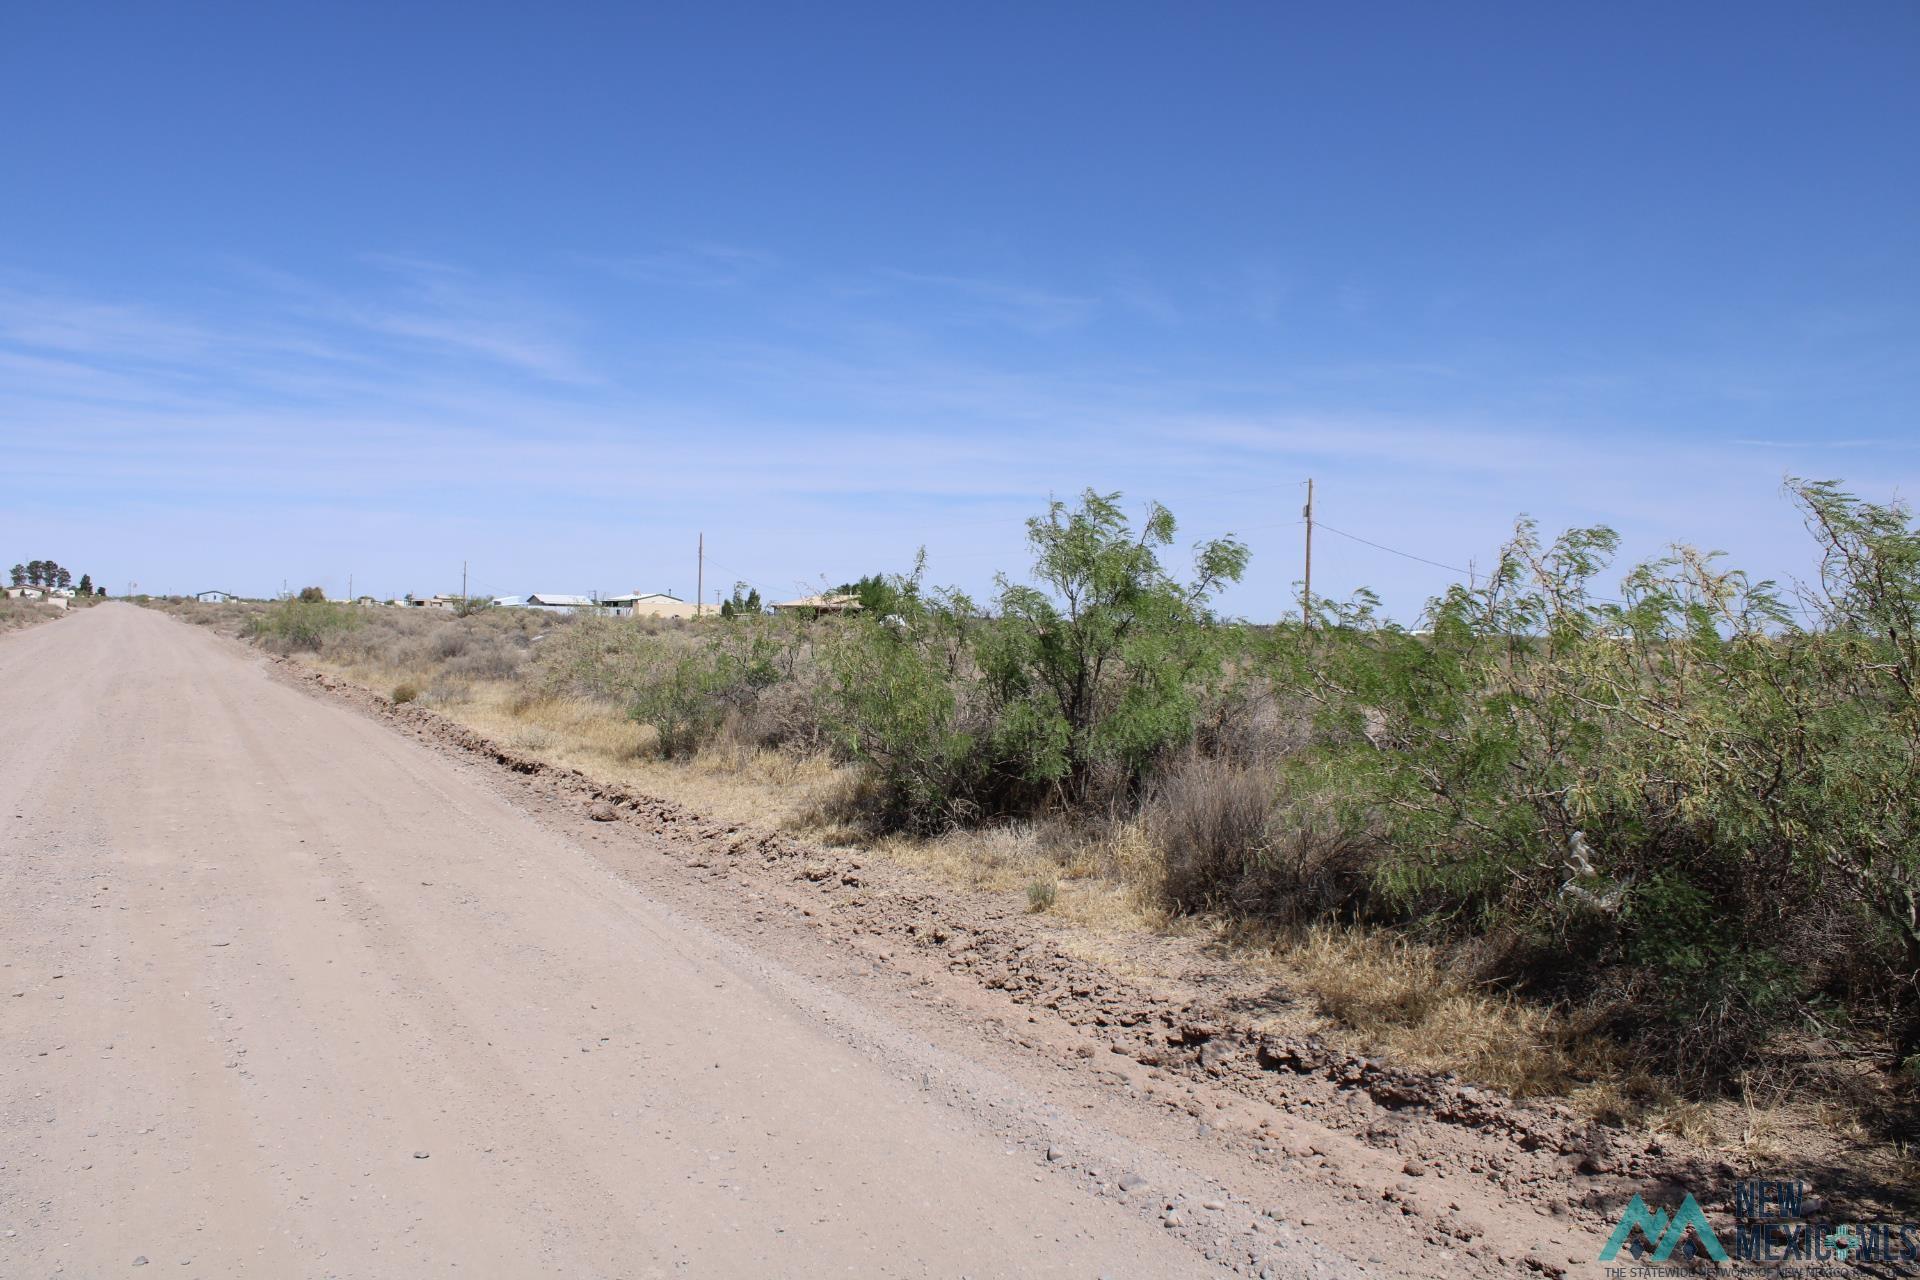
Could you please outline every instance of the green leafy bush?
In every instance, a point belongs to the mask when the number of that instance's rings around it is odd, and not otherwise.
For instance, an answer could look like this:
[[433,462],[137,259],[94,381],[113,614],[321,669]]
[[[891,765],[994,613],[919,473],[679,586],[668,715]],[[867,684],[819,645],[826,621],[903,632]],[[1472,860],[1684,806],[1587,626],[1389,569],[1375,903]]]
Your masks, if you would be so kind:
[[285,599],[264,610],[248,615],[246,626],[248,635],[281,652],[303,651],[318,652],[331,636],[351,629],[360,622],[352,606],[319,600]]
[[[1246,549],[1232,539],[1200,543],[1184,576],[1162,566],[1177,530],[1162,507],[1132,525],[1113,496],[1090,492],[1027,523],[1034,564],[1029,581],[998,580],[991,600],[925,588],[922,571],[850,584],[870,607],[808,621],[759,614],[740,592],[728,626],[689,627],[610,618],[516,619],[497,609],[444,633],[403,619],[423,667],[501,679],[534,653],[538,695],[604,700],[655,728],[663,755],[691,756],[724,734],[734,742],[830,750],[864,768],[846,803],[875,828],[929,831],[1052,815],[1082,827],[1135,820],[1160,861],[1148,878],[1173,910],[1234,912],[1303,931],[1358,922],[1389,929],[1504,991],[1570,1007],[1701,1089],[1729,1078],[1778,1029],[1816,1008],[1824,1026],[1886,1028],[1903,1058],[1920,1047],[1920,538],[1905,508],[1864,503],[1827,483],[1791,485],[1820,557],[1816,578],[1795,595],[1686,548],[1611,577],[1617,538],[1608,528],[1576,529],[1550,541],[1523,521],[1488,578],[1432,600],[1417,632],[1383,622],[1371,597],[1310,602],[1316,625],[1256,629],[1214,617],[1212,596],[1245,569]],[[333,605],[282,602],[256,619],[272,643],[347,651],[371,638],[330,631]]]
[[718,629],[709,642],[677,653],[658,643],[653,647],[648,664],[635,681],[629,707],[631,717],[656,729],[660,753],[667,758],[692,756],[716,736],[729,717],[745,711],[769,688],[779,682],[791,671],[782,660],[791,658],[771,629],[743,626]]
[[997,706],[997,744],[1027,779],[1054,788],[1068,805],[1091,801],[1101,781],[1115,781],[1133,796],[1155,762],[1194,736],[1202,699],[1224,670],[1220,630],[1208,608],[1211,592],[1242,575],[1248,558],[1245,546],[1231,539],[1210,540],[1196,547],[1194,576],[1183,584],[1164,571],[1157,553],[1172,544],[1177,525],[1170,511],[1154,503],[1136,534],[1118,506],[1119,495],[1086,491],[1076,509],[1055,501],[1046,516],[1028,520],[1028,538],[1035,555],[1033,586],[1000,579],[994,624],[978,631],[981,674]]
[[1194,738],[1206,694],[1224,675],[1222,631],[1208,609],[1210,593],[1245,569],[1246,548],[1227,538],[1198,546],[1192,580],[1182,583],[1162,569],[1158,552],[1172,544],[1176,525],[1168,510],[1153,505],[1138,532],[1129,525],[1114,496],[1087,491],[1076,508],[1059,502],[1027,524],[1036,582],[1031,585],[1000,578],[991,610],[983,614],[964,594],[923,592],[919,572],[886,585],[887,615],[848,618],[826,652],[826,707],[844,751],[878,770],[887,823],[924,829],[1044,810],[1133,801],[1155,763]]
[[924,600],[914,578],[904,582],[891,623],[860,616],[835,620],[822,651],[821,709],[833,742],[846,757],[866,763],[874,773],[874,785],[864,791],[879,825],[928,831],[975,822],[1001,807],[1010,774],[983,748],[988,727],[977,691],[969,643],[973,623],[971,603],[959,595]]
[[663,662],[636,692],[629,713],[634,720],[654,727],[661,756],[671,759],[693,755],[716,734],[725,716],[725,706],[716,695],[720,676],[707,654],[693,653]]
[[[1323,712],[1324,745],[1295,765],[1343,803],[1350,824],[1378,829],[1384,851],[1373,873],[1384,902],[1409,923],[1443,936],[1502,935],[1523,983],[1563,996],[1611,988],[1632,1022],[1684,1029],[1656,1045],[1674,1068],[1712,1079],[1733,1068],[1810,995],[1846,984],[1859,994],[1863,960],[1876,1014],[1893,1020],[1902,1054],[1913,1052],[1920,1027],[1920,840],[1920,733],[1913,621],[1920,608],[1920,544],[1903,509],[1868,505],[1828,485],[1798,483],[1791,489],[1823,551],[1822,577],[1796,611],[1783,593],[1687,548],[1629,571],[1615,600],[1594,590],[1617,540],[1606,528],[1575,530],[1547,545],[1523,522],[1485,586],[1455,589],[1432,604],[1425,636],[1373,625],[1365,599],[1344,610],[1321,605],[1322,628],[1276,646],[1284,676]],[[1874,939],[1871,959],[1830,946],[1840,937]]]

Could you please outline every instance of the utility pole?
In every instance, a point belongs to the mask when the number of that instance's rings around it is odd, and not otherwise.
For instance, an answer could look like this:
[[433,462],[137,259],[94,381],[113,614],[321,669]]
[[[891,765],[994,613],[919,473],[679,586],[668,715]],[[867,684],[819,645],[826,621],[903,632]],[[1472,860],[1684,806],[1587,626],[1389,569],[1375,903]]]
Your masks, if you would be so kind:
[[462,573],[462,585],[461,598],[463,602],[467,599],[468,589],[468,565],[467,561],[463,560]]
[[1303,627],[1310,631],[1312,627],[1311,579],[1314,496],[1314,480],[1310,478],[1306,481],[1307,497],[1303,512],[1305,523],[1305,559],[1302,610]]
[[703,617],[704,605],[704,536],[703,531],[698,534],[698,552],[696,598],[696,618]]

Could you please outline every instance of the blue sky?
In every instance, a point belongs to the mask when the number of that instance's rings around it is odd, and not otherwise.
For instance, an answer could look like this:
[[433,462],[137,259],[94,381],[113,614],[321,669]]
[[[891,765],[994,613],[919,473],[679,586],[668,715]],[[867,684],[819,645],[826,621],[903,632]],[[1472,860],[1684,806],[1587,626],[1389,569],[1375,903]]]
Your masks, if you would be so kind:
[[[1169,504],[1189,537],[1239,532],[1255,554],[1227,609],[1258,618],[1284,611],[1299,571],[1301,479],[1313,475],[1328,526],[1449,565],[1486,564],[1514,516],[1615,524],[1635,554],[1687,540],[1774,574],[1806,571],[1805,538],[1777,490],[1786,472],[1842,477],[1876,498],[1911,492],[1920,476],[1920,5],[1899,3],[847,6],[14,5],[0,40],[0,554],[56,558],[119,589],[271,591],[311,583],[388,593],[455,590],[464,558],[477,591],[692,590],[695,535],[707,534],[709,590],[744,577],[774,596],[909,562],[924,543],[934,581],[976,588],[1022,560],[1021,518],[1088,485]],[[1316,589],[1375,586],[1403,618],[1451,575],[1331,533],[1316,540]]]

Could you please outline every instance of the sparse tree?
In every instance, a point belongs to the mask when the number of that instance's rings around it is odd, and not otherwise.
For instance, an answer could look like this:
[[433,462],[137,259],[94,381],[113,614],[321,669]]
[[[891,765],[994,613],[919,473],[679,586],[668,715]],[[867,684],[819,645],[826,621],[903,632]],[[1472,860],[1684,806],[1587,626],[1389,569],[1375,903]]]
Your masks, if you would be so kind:
[[997,603],[1002,625],[984,633],[979,659],[989,684],[1008,707],[1009,722],[1023,726],[1023,767],[1030,778],[1058,785],[1075,801],[1086,798],[1100,764],[1120,764],[1136,788],[1157,756],[1191,736],[1196,712],[1196,688],[1205,673],[1220,669],[1209,599],[1219,588],[1239,580],[1249,559],[1246,545],[1228,536],[1196,545],[1192,577],[1184,583],[1163,570],[1156,552],[1173,544],[1176,524],[1168,509],[1151,503],[1141,529],[1134,531],[1119,506],[1120,495],[1088,490],[1075,508],[1056,500],[1045,515],[1027,521],[1038,586],[1016,584],[999,574]]
[[42,584],[45,562],[41,560],[36,559],[28,562],[26,566],[27,580],[30,585],[38,586]]
[[320,603],[326,600],[325,592],[320,586],[308,586],[302,588],[298,594],[298,601],[305,603]]
[[70,588],[73,580],[70,571],[64,567],[56,567],[56,586],[61,589]]
[[731,619],[741,616],[752,616],[760,614],[763,610],[761,599],[757,589],[751,588],[744,582],[736,582],[730,599],[723,601],[720,612],[723,619]]
[[16,587],[26,585],[28,574],[27,567],[17,562],[10,570],[12,585]]
[[93,593],[93,586],[89,574],[83,573],[80,579],[78,590],[79,594],[84,597],[90,597]]
[[844,583],[834,589],[833,594],[857,596],[861,608],[868,616],[879,618],[898,615],[910,604],[902,597],[903,583],[910,585],[911,581],[888,575],[872,574],[863,577],[857,581]]

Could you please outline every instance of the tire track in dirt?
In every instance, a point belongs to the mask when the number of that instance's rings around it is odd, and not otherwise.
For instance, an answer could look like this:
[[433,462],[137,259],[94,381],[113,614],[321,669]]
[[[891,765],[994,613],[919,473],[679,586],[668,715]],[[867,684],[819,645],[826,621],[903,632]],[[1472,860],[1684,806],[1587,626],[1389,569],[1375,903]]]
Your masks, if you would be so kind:
[[[61,714],[40,716],[31,686],[0,686],[0,722],[31,727],[32,740],[0,742],[0,760],[42,761],[0,835],[0,866],[17,892],[0,903],[11,990],[0,999],[0,1273],[109,1275],[142,1260],[200,1275],[346,1276],[742,1274],[1206,1275],[1258,1267],[1163,1226],[1140,1199],[1116,1203],[1005,1139],[1009,1127],[1157,1167],[1170,1187],[1213,1184],[965,1055],[934,1052],[889,1006],[847,997],[763,947],[730,938],[588,851],[603,826],[559,829],[454,756],[272,681],[240,647],[155,613],[106,604],[48,630],[0,640],[0,664],[25,643]],[[1295,1274],[1356,1275],[1340,1253],[1307,1239],[1274,1254]]]

